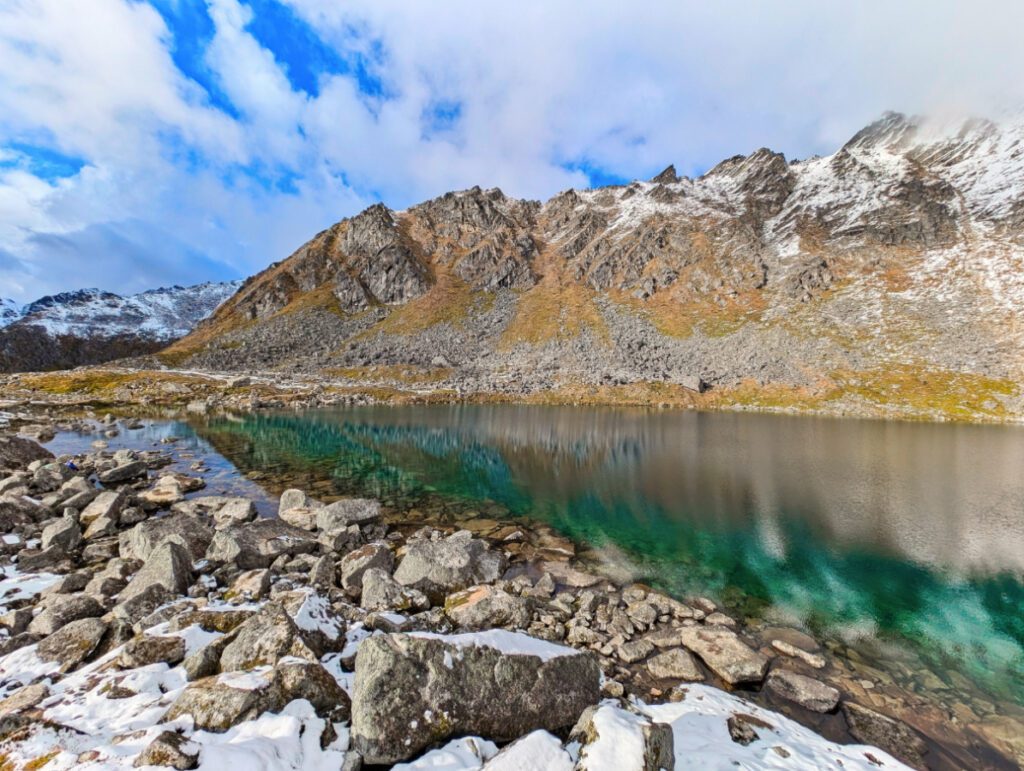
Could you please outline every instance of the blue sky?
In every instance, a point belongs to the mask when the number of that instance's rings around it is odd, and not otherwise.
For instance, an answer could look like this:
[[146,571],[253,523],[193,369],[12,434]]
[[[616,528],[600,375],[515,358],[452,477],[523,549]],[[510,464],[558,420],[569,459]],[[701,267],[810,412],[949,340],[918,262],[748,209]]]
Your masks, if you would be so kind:
[[127,293],[157,286],[246,276],[289,254],[312,234],[380,199],[398,209],[452,189],[497,186],[516,195],[543,199],[563,189],[649,177],[673,162],[682,174],[699,174],[723,158],[767,146],[797,157],[830,151],[887,108],[916,113],[989,114],[1022,98],[1024,3],[989,0],[968,4],[946,0],[822,4],[813,0],[700,2],[681,0],[635,4],[597,0],[584,4],[552,0],[495,5],[458,0],[427,3],[367,0],[9,0],[0,5],[0,295],[25,302],[42,294],[90,285]]

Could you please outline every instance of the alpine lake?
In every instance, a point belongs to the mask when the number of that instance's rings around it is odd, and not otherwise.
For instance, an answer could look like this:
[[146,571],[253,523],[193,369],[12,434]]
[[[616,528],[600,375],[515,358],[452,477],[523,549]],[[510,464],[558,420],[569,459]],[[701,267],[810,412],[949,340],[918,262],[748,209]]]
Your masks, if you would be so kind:
[[[570,540],[587,568],[618,581],[647,583],[677,597],[709,596],[748,626],[792,626],[810,632],[843,667],[846,689],[889,687],[908,709],[969,729],[976,722],[1015,742],[1024,723],[1024,427],[922,423],[612,408],[453,405],[449,406],[390,406],[200,417],[158,421],[110,440],[110,447],[146,447],[172,436],[184,460],[200,457],[209,469],[205,493],[233,493],[255,499],[262,514],[273,516],[279,492],[295,486],[325,500],[348,495],[379,498],[390,516],[411,524],[459,525],[480,533],[504,524],[543,527]],[[96,437],[63,433],[47,446],[55,452],[83,452]]]

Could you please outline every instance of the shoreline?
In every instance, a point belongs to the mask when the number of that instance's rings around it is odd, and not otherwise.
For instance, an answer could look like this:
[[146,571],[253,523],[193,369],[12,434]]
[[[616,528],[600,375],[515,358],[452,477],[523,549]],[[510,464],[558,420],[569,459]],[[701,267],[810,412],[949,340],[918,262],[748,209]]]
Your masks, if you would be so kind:
[[149,369],[102,365],[57,372],[0,374],[0,413],[26,403],[45,404],[75,417],[93,409],[154,416],[171,409],[194,414],[272,409],[297,409],[361,405],[510,405],[618,408],[774,415],[778,416],[971,425],[996,425],[1015,426],[1024,424],[1024,414],[997,414],[972,408],[960,413],[908,402],[878,403],[855,398],[857,394],[840,392],[824,400],[806,396],[798,386],[755,386],[750,384],[697,391],[678,384],[646,381],[616,386],[578,385],[519,391],[481,391],[462,386],[444,387],[445,383],[425,384],[418,389],[400,379],[365,380],[296,373],[275,376],[192,370]]

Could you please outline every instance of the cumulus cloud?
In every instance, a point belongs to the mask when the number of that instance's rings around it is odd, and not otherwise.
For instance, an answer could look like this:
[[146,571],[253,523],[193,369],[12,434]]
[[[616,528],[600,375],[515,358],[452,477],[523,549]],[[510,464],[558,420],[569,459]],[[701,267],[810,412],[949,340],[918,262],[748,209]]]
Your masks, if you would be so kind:
[[683,0],[635,4],[598,0],[584,5],[558,0],[497,5],[457,0],[426,4],[378,0],[10,0],[0,8],[0,251],[0,295],[23,299],[91,284],[118,291],[246,275],[286,255],[314,232],[378,199],[398,208],[454,188],[498,185],[511,194],[541,198],[565,188],[611,179],[649,176],[671,162],[686,173],[699,174],[724,157],[768,146],[794,157],[830,151],[887,108],[915,113],[992,115],[1024,103],[1024,49],[1018,41],[1024,5],[1011,1],[912,0],[834,5],[806,0],[708,3]]

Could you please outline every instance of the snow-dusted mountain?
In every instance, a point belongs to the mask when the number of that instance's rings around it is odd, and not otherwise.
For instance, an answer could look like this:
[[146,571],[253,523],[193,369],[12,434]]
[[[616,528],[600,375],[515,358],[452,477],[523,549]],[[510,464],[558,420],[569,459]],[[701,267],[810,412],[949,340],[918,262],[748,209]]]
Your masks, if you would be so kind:
[[697,179],[679,177],[671,166],[651,180],[589,190],[567,190],[544,202],[515,199],[496,189],[454,192],[398,212],[379,204],[318,234],[287,259],[254,276],[197,331],[174,345],[175,361],[219,368],[273,366],[306,369],[429,365],[439,357],[455,365],[456,384],[465,390],[577,388],[699,377],[713,386],[719,404],[732,398],[758,402],[768,392],[773,402],[844,412],[849,394],[899,409],[911,402],[946,412],[970,401],[972,414],[1024,413],[1024,115],[952,125],[890,113],[860,131],[831,155],[793,162],[767,149],[727,159]]
[[81,337],[112,336],[123,334],[135,334],[165,341],[174,339],[188,333],[198,321],[206,317],[239,287],[241,282],[207,283],[187,287],[176,286],[156,289],[125,297],[96,289],[82,289],[41,298],[21,308],[17,323],[40,326],[52,335],[73,335]]
[[225,282],[161,288],[125,297],[96,289],[84,289],[43,297],[19,309],[10,301],[0,302],[0,371],[51,369],[100,362],[129,355],[151,352],[186,334],[238,289],[242,282]]

